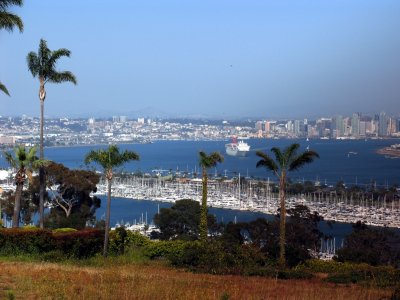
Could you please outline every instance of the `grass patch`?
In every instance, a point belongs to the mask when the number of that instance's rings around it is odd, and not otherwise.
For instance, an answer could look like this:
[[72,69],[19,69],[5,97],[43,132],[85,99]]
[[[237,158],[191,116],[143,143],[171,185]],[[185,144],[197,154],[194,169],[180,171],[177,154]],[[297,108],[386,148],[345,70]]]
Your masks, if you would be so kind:
[[196,274],[172,268],[159,261],[149,261],[145,264],[137,262],[124,265],[111,256],[94,266],[79,266],[71,264],[62,264],[30,262],[0,262],[0,268],[4,274],[13,279],[13,289],[16,299],[23,298],[90,299],[312,299],[378,299],[392,296],[392,290],[371,288],[355,285],[348,286],[331,284],[314,278],[305,280],[282,280],[255,276],[251,277],[231,275],[220,275]]

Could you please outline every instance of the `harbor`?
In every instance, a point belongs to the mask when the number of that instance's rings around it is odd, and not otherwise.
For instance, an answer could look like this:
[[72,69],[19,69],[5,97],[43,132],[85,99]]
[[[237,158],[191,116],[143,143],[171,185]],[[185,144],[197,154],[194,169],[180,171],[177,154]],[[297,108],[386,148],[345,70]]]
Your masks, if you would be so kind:
[[[293,208],[297,205],[305,205],[313,212],[317,212],[326,220],[347,223],[352,223],[360,221],[373,226],[382,226],[400,228],[400,198],[388,200],[386,196],[380,196],[356,193],[340,193],[319,190],[312,193],[288,194],[286,200],[287,209]],[[274,189],[273,181],[252,180],[239,177],[232,179],[209,179],[208,184],[208,206],[217,208],[258,212],[274,215],[278,213],[279,203],[279,195]],[[174,180],[165,180],[161,178],[130,177],[124,178],[117,178],[113,181],[112,190],[112,196],[122,198],[137,200],[148,200],[173,203],[181,199],[192,199],[200,202],[202,194],[202,180],[197,178],[178,178]],[[93,195],[106,195],[107,185],[105,181],[101,179],[97,192]]]

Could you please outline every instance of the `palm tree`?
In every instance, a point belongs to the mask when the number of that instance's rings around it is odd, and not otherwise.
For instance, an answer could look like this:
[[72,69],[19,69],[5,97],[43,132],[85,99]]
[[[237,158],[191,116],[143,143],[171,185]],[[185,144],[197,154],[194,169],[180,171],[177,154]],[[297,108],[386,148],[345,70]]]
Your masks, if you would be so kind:
[[[4,29],[8,31],[13,31],[14,27],[18,27],[19,31],[22,32],[23,30],[23,23],[21,19],[16,15],[9,12],[8,9],[11,5],[22,6],[23,2],[23,0],[0,0],[0,29]],[[0,81],[0,90],[9,96],[10,95],[6,87]]]
[[107,205],[106,209],[105,232],[104,246],[103,253],[104,257],[108,256],[107,255],[108,242],[109,238],[110,218],[111,192],[111,188],[113,176],[113,169],[133,160],[139,160],[139,155],[133,151],[129,151],[125,150],[124,152],[120,153],[119,147],[115,145],[110,145],[107,150],[101,149],[95,151],[93,150],[88,153],[85,158],[85,163],[88,164],[92,162],[99,164],[103,169],[105,177],[107,180],[108,190]]
[[[47,46],[47,42],[41,38],[39,46],[38,53],[30,52],[27,56],[28,69],[34,77],[38,76],[40,84],[39,88],[40,110],[41,115],[40,122],[40,159],[44,160],[43,139],[44,113],[44,102],[46,95],[45,84],[48,82],[54,83],[71,82],[77,84],[76,78],[71,72],[67,71],[59,72],[55,69],[57,61],[63,56],[70,57],[70,50],[63,48],[53,51],[51,51]],[[45,183],[45,176],[43,166],[39,170],[40,192],[39,191],[40,203],[39,201],[40,228],[44,228],[44,205]]]
[[271,149],[275,156],[275,161],[268,155],[261,151],[257,151],[256,155],[262,158],[257,163],[256,167],[264,167],[268,170],[272,171],[279,180],[280,215],[280,237],[279,241],[280,251],[279,263],[282,268],[285,266],[285,250],[286,236],[285,238],[286,218],[285,194],[287,173],[291,171],[297,170],[307,164],[313,162],[314,159],[319,157],[318,153],[310,150],[298,154],[297,151],[301,145],[294,143],[285,148],[283,152],[278,148],[275,147]]
[[201,205],[200,224],[200,229],[199,227],[201,241],[205,242],[207,239],[208,230],[207,221],[207,188],[208,182],[207,169],[215,167],[217,163],[223,162],[223,156],[218,152],[214,152],[209,155],[202,151],[200,151],[199,154],[200,159],[199,160],[200,167],[202,168],[202,201]]
[[5,85],[0,82],[0,90],[7,95],[10,96],[10,95]]
[[24,183],[27,175],[31,177],[32,170],[38,167],[39,163],[38,157],[36,156],[37,150],[36,146],[26,149],[25,147],[20,145],[15,148],[15,156],[8,152],[4,152],[4,156],[6,160],[11,166],[17,170],[15,177],[15,182],[16,186],[15,197],[14,209],[13,220],[13,228],[19,227],[19,221],[21,206],[21,199]]

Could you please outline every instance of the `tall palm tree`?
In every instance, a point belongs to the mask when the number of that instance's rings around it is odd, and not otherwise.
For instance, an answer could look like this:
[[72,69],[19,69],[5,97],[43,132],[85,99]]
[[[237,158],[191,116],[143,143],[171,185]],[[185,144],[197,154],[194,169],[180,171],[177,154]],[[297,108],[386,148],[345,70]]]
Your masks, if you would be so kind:
[[[53,51],[51,51],[47,46],[47,42],[41,38],[39,46],[38,53],[30,52],[27,56],[28,68],[34,77],[38,76],[40,84],[39,87],[40,111],[41,116],[40,121],[40,159],[44,160],[43,139],[44,113],[44,102],[46,95],[45,84],[49,82],[54,83],[71,82],[76,85],[77,83],[75,76],[69,71],[65,71],[59,72],[55,69],[57,61],[63,56],[70,57],[70,50],[63,48]],[[40,191],[39,194],[40,200],[39,205],[39,209],[40,221],[39,219],[40,228],[44,228],[44,205],[45,183],[45,178],[44,169],[42,166],[39,170]]]
[[19,221],[21,206],[21,199],[23,188],[27,175],[30,175],[34,169],[38,167],[39,163],[38,157],[36,156],[37,150],[36,146],[27,149],[21,145],[16,147],[13,155],[9,152],[4,152],[4,156],[6,160],[11,166],[17,170],[15,177],[15,181],[16,187],[14,207],[13,220],[13,228],[19,227]]
[[286,189],[287,173],[291,171],[297,170],[305,165],[314,161],[314,159],[319,157],[318,153],[310,150],[300,153],[296,153],[301,145],[294,143],[285,148],[283,152],[278,148],[275,147],[271,149],[275,157],[275,161],[265,153],[257,150],[256,155],[262,158],[257,162],[256,167],[263,167],[273,172],[279,181],[280,214],[280,237],[279,241],[280,251],[279,263],[281,267],[285,267],[285,249],[286,237],[285,233],[286,223],[286,217],[285,194]]
[[136,152],[126,150],[121,153],[118,146],[114,145],[110,145],[106,150],[102,149],[96,150],[98,151],[93,150],[88,153],[85,158],[85,163],[88,164],[92,162],[99,164],[103,169],[105,177],[107,181],[108,188],[105,227],[105,235],[103,253],[104,257],[108,256],[107,255],[108,243],[109,238],[110,218],[111,192],[111,188],[113,176],[113,172],[114,168],[121,166],[126,163],[133,160],[139,160],[139,156]]
[[207,239],[208,230],[207,221],[207,197],[208,191],[207,193],[208,180],[207,169],[215,167],[217,163],[223,162],[223,156],[218,152],[214,152],[209,155],[202,151],[199,151],[199,163],[202,170],[202,201],[201,205],[200,224],[200,229],[199,227],[201,241],[205,242]]
[[[0,29],[4,29],[8,31],[13,31],[14,27],[18,27],[19,31],[22,32],[23,30],[23,23],[19,16],[16,15],[9,12],[8,9],[11,5],[22,6],[23,2],[23,0],[0,0]],[[0,90],[9,96],[10,95],[6,87],[0,81]]]

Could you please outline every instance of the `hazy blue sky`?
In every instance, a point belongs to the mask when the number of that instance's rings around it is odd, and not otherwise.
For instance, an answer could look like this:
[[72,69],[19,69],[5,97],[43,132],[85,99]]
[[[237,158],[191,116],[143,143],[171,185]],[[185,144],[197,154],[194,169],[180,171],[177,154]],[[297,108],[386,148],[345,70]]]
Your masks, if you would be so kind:
[[178,0],[126,0],[114,1],[92,0],[26,0],[24,7],[12,9],[23,18],[25,29],[23,34],[0,31],[0,79],[10,90],[12,98],[0,94],[0,115],[39,115],[38,82],[27,70],[26,56],[29,51],[37,51],[40,38],[46,39],[50,49],[69,48],[73,56],[61,60],[58,66],[60,70],[71,70],[78,78],[78,86],[67,83],[60,85],[48,84],[45,114],[49,116],[96,116],[129,115],[133,112],[179,116],[242,117],[261,117],[266,118],[320,116],[357,112],[370,113],[382,111],[397,115],[400,110],[400,1],[396,0],[322,0],[306,1],[204,0],[198,1]]

